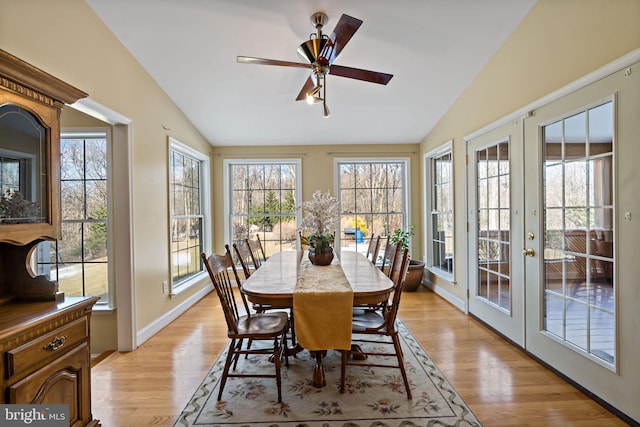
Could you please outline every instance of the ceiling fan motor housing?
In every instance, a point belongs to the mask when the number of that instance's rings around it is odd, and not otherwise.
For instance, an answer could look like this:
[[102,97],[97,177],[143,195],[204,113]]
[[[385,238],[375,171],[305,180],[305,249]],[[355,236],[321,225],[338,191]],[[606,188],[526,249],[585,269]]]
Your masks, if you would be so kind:
[[298,55],[309,63],[312,64],[317,62],[320,63],[324,60],[324,61],[328,66],[328,59],[320,56],[322,52],[329,40],[325,37],[321,38],[312,38],[301,44],[300,45],[297,50]]

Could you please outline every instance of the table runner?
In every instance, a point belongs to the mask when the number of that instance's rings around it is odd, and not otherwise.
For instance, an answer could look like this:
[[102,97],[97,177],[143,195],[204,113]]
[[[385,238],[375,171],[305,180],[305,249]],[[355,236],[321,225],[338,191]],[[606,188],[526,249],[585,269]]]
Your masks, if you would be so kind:
[[300,262],[297,280],[293,295],[293,302],[296,336],[301,346],[308,350],[349,349],[351,344],[351,332],[353,297],[353,291],[336,256],[330,266],[316,266],[310,263],[305,253]]

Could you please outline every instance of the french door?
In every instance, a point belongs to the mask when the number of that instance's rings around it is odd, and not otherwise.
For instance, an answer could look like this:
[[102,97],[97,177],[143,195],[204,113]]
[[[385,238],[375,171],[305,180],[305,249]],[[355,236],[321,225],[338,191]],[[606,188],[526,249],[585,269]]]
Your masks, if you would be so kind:
[[524,301],[522,215],[523,194],[522,167],[522,132],[520,122],[507,124],[470,140],[467,145],[468,234],[469,311],[517,344],[524,346]]
[[[525,229],[542,237],[534,247],[538,255],[527,259],[525,270],[527,281],[527,318],[526,322],[527,350],[599,395],[611,395],[610,389],[620,389],[622,379],[619,375],[621,351],[619,329],[621,296],[636,287],[635,280],[627,281],[619,266],[618,251],[622,248],[637,252],[637,238],[617,230],[622,224],[629,230],[630,215],[619,212],[617,205],[631,200],[622,200],[623,186],[633,191],[639,183],[628,181],[619,185],[620,171],[636,170],[638,166],[618,154],[637,143],[637,119],[640,115],[638,99],[638,77],[631,74],[629,68],[613,74],[535,111],[524,123],[526,157],[529,161],[525,165],[526,194],[525,203]],[[623,265],[626,272],[639,269],[631,263]]]
[[638,416],[637,399],[640,381],[637,344],[640,264],[637,257],[640,226],[635,215],[640,209],[640,177],[638,170],[640,123],[640,63],[614,72],[532,111],[522,118],[472,138],[467,143],[467,187],[469,312],[561,373],[626,413]]

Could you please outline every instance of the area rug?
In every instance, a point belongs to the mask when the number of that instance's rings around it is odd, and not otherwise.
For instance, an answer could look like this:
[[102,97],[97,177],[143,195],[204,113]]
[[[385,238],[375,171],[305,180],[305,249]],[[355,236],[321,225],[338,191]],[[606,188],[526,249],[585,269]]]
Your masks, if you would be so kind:
[[[289,359],[289,367],[282,368],[282,403],[278,404],[275,380],[271,378],[228,378],[220,403],[216,399],[226,351],[219,357],[175,423],[174,427],[260,426],[266,427],[380,427],[447,426],[481,426],[475,416],[406,327],[398,320],[402,346],[413,399],[407,399],[399,369],[347,366],[345,394],[339,393],[340,375],[340,352],[329,350],[324,360],[327,386],[320,388],[313,387],[311,383],[314,360],[306,350]],[[274,365],[261,355],[239,360],[237,370],[261,370],[272,373]],[[391,346],[376,344],[361,344],[375,346],[387,352]]]

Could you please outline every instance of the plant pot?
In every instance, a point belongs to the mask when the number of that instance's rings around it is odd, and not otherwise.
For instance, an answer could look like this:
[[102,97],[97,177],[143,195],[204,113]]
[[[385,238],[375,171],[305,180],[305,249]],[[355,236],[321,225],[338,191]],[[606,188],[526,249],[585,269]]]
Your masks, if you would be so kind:
[[403,289],[403,291],[410,292],[416,291],[421,284],[423,276],[425,263],[423,261],[411,259],[409,265]]
[[309,248],[308,257],[310,261],[313,265],[324,266],[331,264],[334,256],[333,249],[332,247],[327,247],[323,248],[318,251],[315,247],[310,246]]

